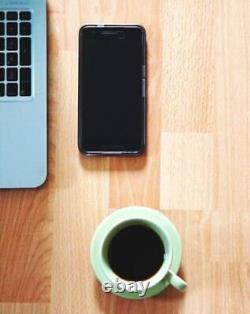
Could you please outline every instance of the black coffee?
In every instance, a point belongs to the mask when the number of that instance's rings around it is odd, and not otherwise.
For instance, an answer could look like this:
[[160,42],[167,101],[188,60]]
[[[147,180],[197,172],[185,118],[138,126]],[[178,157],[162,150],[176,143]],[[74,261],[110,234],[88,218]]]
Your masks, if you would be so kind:
[[117,275],[121,278],[131,281],[143,281],[153,276],[159,269],[163,263],[164,255],[164,246],[162,241],[158,234],[149,227],[142,225],[132,225],[120,230],[113,238],[110,243],[108,251],[108,261],[111,268],[114,272]]

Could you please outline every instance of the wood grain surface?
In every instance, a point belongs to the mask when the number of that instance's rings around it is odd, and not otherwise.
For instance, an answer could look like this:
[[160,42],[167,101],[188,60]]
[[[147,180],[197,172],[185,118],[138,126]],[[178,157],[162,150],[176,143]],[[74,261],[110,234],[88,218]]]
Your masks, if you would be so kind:
[[[47,184],[36,190],[0,191],[0,314],[150,314],[248,314],[250,305],[250,124],[250,1],[245,0],[48,0],[49,80],[49,174]],[[78,32],[81,25],[96,22],[105,23],[141,24],[146,28],[148,47],[148,148],[145,156],[137,158],[87,158],[79,155],[77,147],[77,104]],[[103,218],[118,208],[135,204],[145,205],[158,209],[173,221],[180,232],[183,243],[183,257],[181,274],[187,281],[189,286],[186,294],[181,294],[170,288],[159,296],[142,301],[128,301],[102,292],[92,272],[89,259],[89,246],[94,231]]]

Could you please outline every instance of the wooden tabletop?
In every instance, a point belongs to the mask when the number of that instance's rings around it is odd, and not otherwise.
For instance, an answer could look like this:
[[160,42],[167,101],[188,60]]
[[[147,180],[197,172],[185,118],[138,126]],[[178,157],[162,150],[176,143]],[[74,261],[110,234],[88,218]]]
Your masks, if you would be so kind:
[[[37,190],[12,190],[0,192],[0,314],[6,314],[157,314],[211,314],[234,314],[249,313],[250,303],[250,157],[250,1],[244,0],[48,0],[49,82],[49,174],[47,183]],[[148,47],[148,149],[145,156],[137,158],[87,158],[80,155],[77,148],[77,104],[78,32],[81,25],[96,22],[141,24],[146,28]],[[116,209],[133,204],[148,206],[159,210],[174,222],[180,233],[183,243],[183,257],[181,274],[189,284],[188,291],[182,294],[170,288],[159,296],[142,301],[129,301],[101,292],[100,286],[94,278],[89,259],[90,240],[97,226],[105,217]]]

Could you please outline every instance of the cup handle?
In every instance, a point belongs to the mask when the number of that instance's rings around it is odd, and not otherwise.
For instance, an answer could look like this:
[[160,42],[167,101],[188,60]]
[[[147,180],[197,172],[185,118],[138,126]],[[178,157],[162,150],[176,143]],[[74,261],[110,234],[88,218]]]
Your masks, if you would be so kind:
[[177,275],[173,272],[170,269],[166,277],[166,281],[168,282],[174,287],[178,290],[182,292],[184,292],[185,291],[187,287],[187,283]]

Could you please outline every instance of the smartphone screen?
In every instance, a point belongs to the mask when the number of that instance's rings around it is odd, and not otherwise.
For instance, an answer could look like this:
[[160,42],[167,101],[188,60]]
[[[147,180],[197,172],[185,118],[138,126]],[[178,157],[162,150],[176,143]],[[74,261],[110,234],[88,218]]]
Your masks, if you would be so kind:
[[139,26],[107,26],[99,27],[90,25],[82,27],[80,31],[79,68],[79,118],[78,141],[80,151],[87,154],[120,154],[135,155],[139,154],[143,151],[145,144],[145,76],[146,71],[145,52],[145,32],[143,28]]

